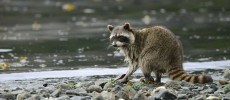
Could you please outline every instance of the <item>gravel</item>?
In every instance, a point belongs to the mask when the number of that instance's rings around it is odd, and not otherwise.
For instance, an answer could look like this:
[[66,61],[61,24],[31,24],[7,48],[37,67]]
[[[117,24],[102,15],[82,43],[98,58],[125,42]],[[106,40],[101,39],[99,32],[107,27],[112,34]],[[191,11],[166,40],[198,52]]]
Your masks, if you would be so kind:
[[[153,99],[160,100],[176,100],[174,99],[183,100],[188,100],[186,99],[197,100],[229,100],[230,96],[230,84],[228,76],[224,76],[220,81],[215,79],[213,83],[203,84],[193,84],[183,81],[175,81],[169,80],[163,83],[155,83],[147,84],[149,83],[144,83],[137,79],[130,80],[127,84],[123,84],[115,82],[109,77],[101,77],[97,78],[93,77],[78,78],[80,77],[59,78],[41,79],[20,80],[8,81],[0,82],[0,100],[41,100],[45,99],[66,100],[115,100],[119,99],[132,100],[144,100],[149,99],[149,100]],[[225,71],[225,75],[227,75],[225,70],[222,74],[218,73],[216,74],[223,76]]]

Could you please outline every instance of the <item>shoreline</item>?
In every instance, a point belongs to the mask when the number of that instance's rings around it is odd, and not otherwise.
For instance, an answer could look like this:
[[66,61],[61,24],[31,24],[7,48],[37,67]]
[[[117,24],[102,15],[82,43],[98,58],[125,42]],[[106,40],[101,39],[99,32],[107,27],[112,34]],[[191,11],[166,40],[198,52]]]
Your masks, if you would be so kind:
[[[126,71],[129,69],[126,67],[122,67],[120,68],[81,68],[77,70],[68,70],[54,71],[50,71],[32,72],[12,73],[8,74],[0,74],[0,78],[1,76],[2,78],[0,81],[1,82],[9,80],[23,80],[27,79],[46,78],[53,78],[72,77],[82,77],[86,76],[103,75],[118,75],[126,73]],[[225,61],[220,61],[202,62],[187,62],[183,64],[184,66],[184,70],[188,72],[209,70],[222,70],[228,68],[230,68],[230,60],[223,60]],[[141,72],[139,68],[134,74],[141,74]]]

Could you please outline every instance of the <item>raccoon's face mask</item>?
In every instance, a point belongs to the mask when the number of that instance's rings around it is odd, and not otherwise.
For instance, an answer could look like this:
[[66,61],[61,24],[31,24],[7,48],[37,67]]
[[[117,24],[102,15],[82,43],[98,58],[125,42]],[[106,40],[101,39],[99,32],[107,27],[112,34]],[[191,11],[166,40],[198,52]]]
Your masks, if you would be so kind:
[[128,23],[124,24],[123,26],[119,26],[113,27],[112,25],[108,25],[107,27],[110,32],[111,32],[110,37],[111,45],[114,47],[124,47],[134,43],[135,39],[131,28],[130,29],[130,24]]

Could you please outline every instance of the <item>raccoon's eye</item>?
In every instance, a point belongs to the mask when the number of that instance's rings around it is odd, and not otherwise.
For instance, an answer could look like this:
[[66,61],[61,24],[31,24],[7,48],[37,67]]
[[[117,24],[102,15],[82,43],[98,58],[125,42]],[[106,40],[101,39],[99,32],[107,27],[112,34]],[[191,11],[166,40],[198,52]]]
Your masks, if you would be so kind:
[[119,36],[117,37],[118,41],[123,42],[129,42],[129,39],[127,37],[121,36]]

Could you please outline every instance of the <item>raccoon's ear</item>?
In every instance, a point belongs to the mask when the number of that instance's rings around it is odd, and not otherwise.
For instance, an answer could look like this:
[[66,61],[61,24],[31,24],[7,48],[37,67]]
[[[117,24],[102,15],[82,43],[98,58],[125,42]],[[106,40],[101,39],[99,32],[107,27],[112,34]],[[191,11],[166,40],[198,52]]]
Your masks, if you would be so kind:
[[107,28],[110,32],[115,28],[111,25],[108,25]]
[[125,23],[124,25],[124,29],[130,31],[128,30],[132,30],[130,28],[130,24],[129,23]]

